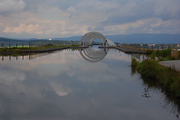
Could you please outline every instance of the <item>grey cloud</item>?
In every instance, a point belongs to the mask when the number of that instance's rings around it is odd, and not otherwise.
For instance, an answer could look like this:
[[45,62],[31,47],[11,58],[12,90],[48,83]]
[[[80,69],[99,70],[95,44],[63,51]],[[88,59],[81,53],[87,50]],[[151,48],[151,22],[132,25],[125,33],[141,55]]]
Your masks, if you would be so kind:
[[119,4],[119,8],[117,9],[115,9],[109,13],[109,19],[103,23],[102,23],[103,25],[107,24],[114,25],[128,23],[143,19],[152,18],[160,18],[164,20],[175,19],[179,19],[180,17],[180,8],[178,7],[180,4],[180,2],[177,0],[170,1],[166,0],[165,1],[159,0],[150,0],[152,1],[144,0],[136,0],[134,1],[128,2],[123,5],[120,2]]
[[0,14],[10,13],[22,11],[25,7],[26,5],[24,1],[22,0],[1,0],[0,3]]
[[[161,24],[157,27],[152,29],[152,32],[156,33],[156,29],[161,32],[166,31],[166,33],[175,33],[171,31],[176,28],[170,24],[166,25],[162,22],[172,21],[180,19],[180,0],[117,0],[93,0],[89,1],[85,0],[38,0],[33,1],[31,0],[1,0],[0,7],[0,18],[1,16],[0,25],[0,32],[1,36],[5,37],[26,38],[36,37],[38,38],[51,37],[55,37],[64,36],[62,37],[81,35],[89,31],[97,31],[108,34],[125,34],[123,33],[132,34],[127,30],[132,29],[133,25],[138,21],[143,21],[143,25],[142,23],[141,26],[134,27],[134,33],[148,33],[144,30],[146,26],[151,26],[147,19],[162,20],[161,23],[157,21],[152,22],[152,24]],[[33,27],[37,32],[27,32],[27,26],[32,26],[34,25],[39,25],[39,30]],[[14,29],[19,28],[24,25],[25,33]],[[175,23],[175,27],[178,26],[176,21]],[[170,29],[167,32],[167,28],[172,28]],[[122,32],[115,33],[120,30]],[[150,27],[146,29],[151,29]],[[10,15],[10,13],[14,13]],[[77,33],[77,29],[79,30]]]
[[27,9],[29,10],[33,10],[33,9],[37,10],[38,8],[38,6],[51,7],[59,7],[61,9],[66,10],[70,7],[72,6],[76,6],[76,4],[77,4],[81,1],[83,0],[75,0],[77,1],[71,0],[37,0],[39,1],[35,0],[37,1],[28,0],[24,0],[27,5]]
[[180,17],[180,6],[179,8],[180,4],[180,1],[178,0],[170,0],[172,1],[167,0],[161,1],[163,0],[159,0],[159,2],[158,0],[155,6],[155,10],[154,12],[155,16],[159,17],[165,20],[174,19],[179,19]]

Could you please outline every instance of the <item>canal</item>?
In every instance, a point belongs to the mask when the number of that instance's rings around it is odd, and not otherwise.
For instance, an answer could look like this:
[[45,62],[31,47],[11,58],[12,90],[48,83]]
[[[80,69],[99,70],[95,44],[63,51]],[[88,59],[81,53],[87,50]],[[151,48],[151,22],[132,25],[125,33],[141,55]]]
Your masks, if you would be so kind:
[[0,120],[179,120],[178,106],[173,101],[169,101],[159,88],[151,88],[146,84],[143,81],[138,73],[132,74],[130,65],[132,56],[121,52],[117,50],[110,50],[102,57],[104,58],[94,61],[84,59],[78,50],[64,50],[52,54],[36,55],[36,57],[28,56],[20,57],[2,57],[4,60],[0,59]]

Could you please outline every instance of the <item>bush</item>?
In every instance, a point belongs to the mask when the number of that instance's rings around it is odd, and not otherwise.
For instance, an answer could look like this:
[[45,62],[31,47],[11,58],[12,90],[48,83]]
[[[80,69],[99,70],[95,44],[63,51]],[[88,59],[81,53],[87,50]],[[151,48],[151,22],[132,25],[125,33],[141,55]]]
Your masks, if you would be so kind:
[[171,49],[168,49],[164,50],[148,50],[147,53],[151,59],[153,59],[157,58],[161,61],[168,60],[173,60],[176,58],[171,58]]

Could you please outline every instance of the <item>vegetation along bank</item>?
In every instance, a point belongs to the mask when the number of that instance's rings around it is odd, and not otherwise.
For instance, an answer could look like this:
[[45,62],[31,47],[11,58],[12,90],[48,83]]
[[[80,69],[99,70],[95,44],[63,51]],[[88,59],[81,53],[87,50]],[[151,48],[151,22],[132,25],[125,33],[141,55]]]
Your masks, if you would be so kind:
[[[158,63],[160,60],[171,60],[176,58],[171,57],[171,49],[166,49],[168,50],[156,51],[148,51],[149,53],[148,58],[144,60],[141,62],[138,61],[134,58],[132,58],[132,62],[131,65],[132,69],[132,73],[135,73],[136,71],[141,74],[142,79],[148,80],[165,91],[169,92],[172,95],[177,98],[180,99],[180,72],[178,72],[173,68],[175,67],[169,67],[171,68],[165,67],[163,66]],[[180,55],[179,55],[177,59],[179,59],[180,57]]]

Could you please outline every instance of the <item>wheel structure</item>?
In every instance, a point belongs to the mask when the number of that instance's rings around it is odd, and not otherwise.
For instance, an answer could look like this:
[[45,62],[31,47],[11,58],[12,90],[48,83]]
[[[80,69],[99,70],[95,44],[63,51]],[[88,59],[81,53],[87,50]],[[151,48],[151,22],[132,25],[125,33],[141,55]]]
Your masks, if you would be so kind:
[[87,33],[81,38],[80,43],[81,46],[87,46],[89,47],[81,50],[80,49],[80,53],[82,57],[86,60],[90,62],[97,62],[101,60],[107,55],[108,49],[109,48],[106,48],[95,50],[92,46],[93,41],[96,39],[98,39],[102,41],[102,45],[108,47],[109,45],[107,40],[101,33],[95,32],[90,32],[88,33]]

